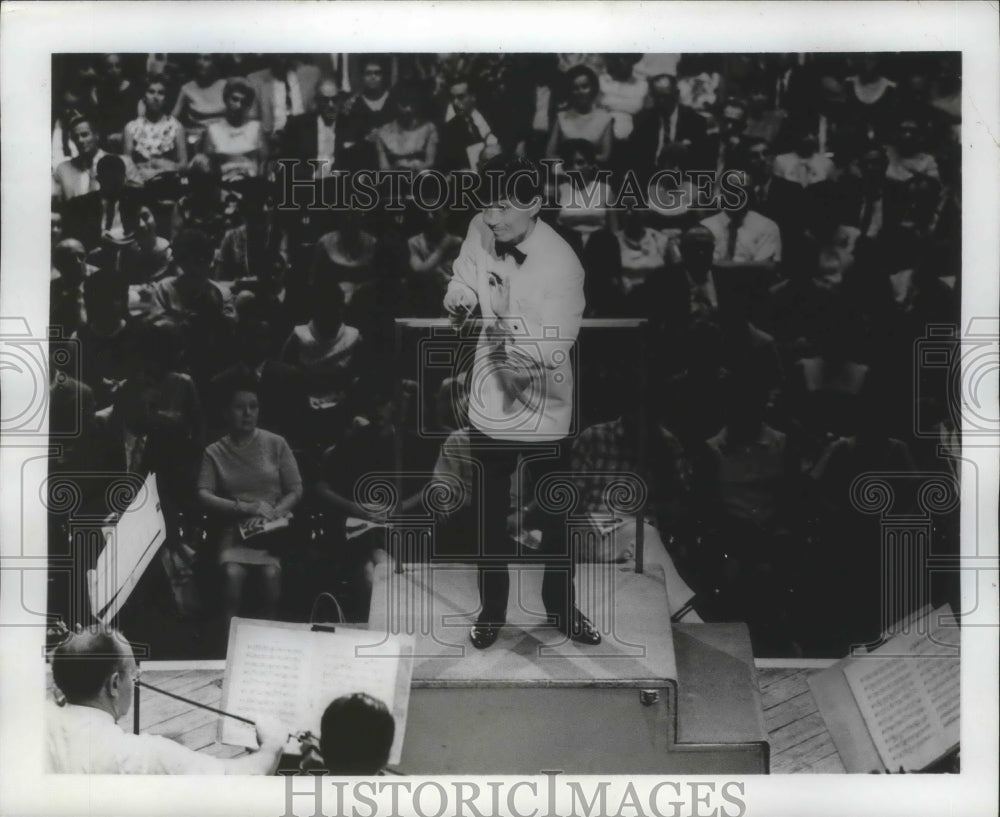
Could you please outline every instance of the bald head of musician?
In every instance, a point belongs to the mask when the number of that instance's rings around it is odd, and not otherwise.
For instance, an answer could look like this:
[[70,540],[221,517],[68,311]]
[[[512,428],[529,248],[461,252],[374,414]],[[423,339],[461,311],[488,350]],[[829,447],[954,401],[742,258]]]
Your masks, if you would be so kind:
[[321,723],[320,749],[325,769],[332,775],[372,775],[380,773],[388,762],[395,733],[395,723],[392,715],[383,702],[365,693],[357,693],[336,698],[325,710]]
[[276,723],[257,721],[258,751],[236,759],[224,760],[189,749],[163,736],[127,733],[117,722],[129,712],[139,672],[132,647],[120,632],[107,628],[94,628],[72,634],[53,651],[51,663],[53,682],[65,698],[64,706],[50,706],[46,716],[46,764],[48,772],[86,774],[270,774],[276,767],[289,732]]
[[52,658],[52,671],[53,681],[69,704],[96,708],[109,713],[116,722],[128,712],[131,706],[133,692],[139,673],[132,648],[119,632],[112,630],[97,630],[75,633],[55,649]]

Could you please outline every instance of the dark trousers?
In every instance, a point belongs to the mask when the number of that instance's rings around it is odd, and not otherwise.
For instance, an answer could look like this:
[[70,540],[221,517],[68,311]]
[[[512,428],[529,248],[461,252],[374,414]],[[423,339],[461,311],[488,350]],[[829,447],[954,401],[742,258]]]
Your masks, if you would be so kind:
[[478,618],[479,623],[505,624],[510,581],[509,563],[544,564],[542,600],[545,611],[557,623],[565,625],[575,606],[573,578],[574,566],[568,548],[566,533],[566,509],[559,509],[551,502],[541,502],[538,512],[522,522],[522,527],[542,531],[542,544],[536,551],[522,545],[508,532],[507,519],[510,512],[511,476],[517,472],[521,506],[526,505],[535,495],[535,490],[547,475],[566,470],[564,441],[542,442],[498,441],[474,429],[470,434],[470,455],[482,466],[479,503],[483,532],[477,557],[479,594],[482,608]]

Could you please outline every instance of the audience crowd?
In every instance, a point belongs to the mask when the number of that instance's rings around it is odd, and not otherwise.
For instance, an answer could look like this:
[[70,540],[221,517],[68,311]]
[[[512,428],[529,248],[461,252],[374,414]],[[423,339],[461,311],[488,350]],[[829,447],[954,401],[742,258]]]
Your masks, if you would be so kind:
[[[416,181],[430,172],[452,179],[502,153],[552,161],[542,217],[571,243],[586,269],[586,318],[627,319],[621,326],[584,327],[575,353],[581,388],[573,445],[582,515],[608,511],[607,473],[639,472],[647,485],[647,527],[695,595],[690,604],[705,621],[747,620],[760,653],[834,655],[879,636],[881,581],[881,522],[852,497],[857,476],[888,473],[898,512],[916,508],[915,474],[955,474],[958,443],[946,369],[920,369],[916,350],[931,326],[958,326],[961,279],[960,61],[956,54],[466,54],[349,55],[163,54],[56,55],[53,67],[51,318],[71,354],[52,354],[51,433],[68,432],[51,471],[76,484],[76,507],[50,501],[52,564],[69,554],[79,577],[101,545],[75,532],[81,519],[102,520],[113,511],[113,475],[156,473],[170,535],[146,582],[191,627],[241,614],[307,620],[314,597],[332,591],[349,618],[364,618],[375,564],[393,555],[372,525],[422,508],[444,528],[461,515],[424,507],[430,474],[462,476],[464,373],[423,366],[415,328],[397,344],[395,318],[443,318],[442,297],[474,208],[417,207]],[[324,207],[287,199],[288,172],[322,186],[367,170],[409,173],[394,195],[379,187],[370,207]],[[958,552],[956,511],[933,518],[933,552]],[[49,604],[58,613],[72,591],[53,569]],[[934,580],[933,601],[954,601],[956,582]],[[586,558],[628,560],[629,551],[592,547]],[[452,528],[450,557],[476,545]],[[372,476],[381,475],[397,500],[388,503]]]

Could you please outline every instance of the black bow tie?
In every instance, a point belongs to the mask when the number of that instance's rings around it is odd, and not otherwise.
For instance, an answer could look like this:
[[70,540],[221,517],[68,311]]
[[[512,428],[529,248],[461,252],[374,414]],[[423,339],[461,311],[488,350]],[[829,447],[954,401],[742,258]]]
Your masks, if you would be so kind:
[[512,245],[497,243],[495,248],[497,255],[501,259],[508,255],[512,257],[518,266],[522,265],[526,258],[526,254]]

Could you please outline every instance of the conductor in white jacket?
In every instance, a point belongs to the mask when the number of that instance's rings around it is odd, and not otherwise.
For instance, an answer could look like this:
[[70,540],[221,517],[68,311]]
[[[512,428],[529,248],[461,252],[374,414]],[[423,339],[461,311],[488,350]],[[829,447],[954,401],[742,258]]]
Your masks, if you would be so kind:
[[[551,228],[538,218],[542,203],[540,171],[530,160],[498,157],[483,167],[480,199],[486,206],[471,222],[444,299],[444,306],[455,323],[463,323],[479,306],[482,322],[469,383],[470,455],[482,465],[481,507],[483,539],[479,544],[479,591],[482,608],[469,636],[474,646],[482,650],[495,642],[506,619],[510,562],[528,556],[518,552],[516,513],[509,524],[511,474],[522,489],[527,475],[537,489],[527,512],[539,511],[542,540],[540,559],[546,564],[541,598],[551,621],[571,640],[585,644],[599,644],[601,636],[575,606],[572,564],[566,540],[565,514],[568,509],[546,500],[545,475],[565,469],[564,443],[572,423],[574,386],[571,353],[584,312],[584,271],[572,248]],[[524,500],[527,491],[516,492]]]

